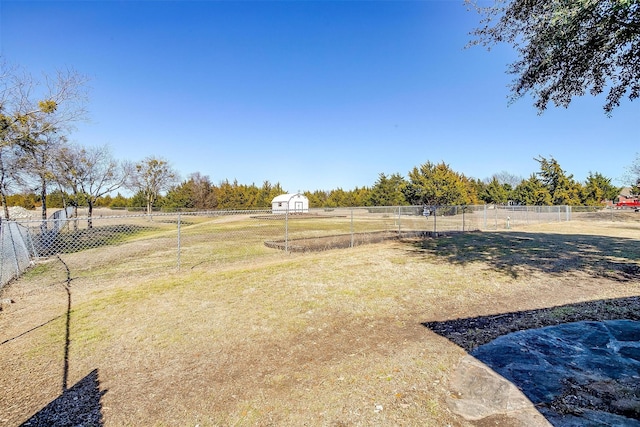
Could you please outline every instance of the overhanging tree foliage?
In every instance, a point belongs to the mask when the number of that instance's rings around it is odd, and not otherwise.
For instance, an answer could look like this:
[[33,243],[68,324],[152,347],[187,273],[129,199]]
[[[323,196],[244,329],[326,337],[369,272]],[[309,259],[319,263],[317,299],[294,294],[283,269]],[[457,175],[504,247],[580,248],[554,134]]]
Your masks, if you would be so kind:
[[588,93],[595,95],[608,91],[604,109],[607,114],[611,113],[625,96],[632,100],[640,97],[640,0],[495,0],[493,6],[485,7],[477,5],[477,0],[466,0],[484,16],[480,27],[473,32],[475,38],[472,43],[489,47],[498,43],[507,43],[516,48],[520,58],[510,65],[508,72],[516,76],[511,86],[512,98],[517,99],[528,93],[534,95],[536,108],[542,113],[551,101],[557,106],[567,107],[575,96],[582,96]]

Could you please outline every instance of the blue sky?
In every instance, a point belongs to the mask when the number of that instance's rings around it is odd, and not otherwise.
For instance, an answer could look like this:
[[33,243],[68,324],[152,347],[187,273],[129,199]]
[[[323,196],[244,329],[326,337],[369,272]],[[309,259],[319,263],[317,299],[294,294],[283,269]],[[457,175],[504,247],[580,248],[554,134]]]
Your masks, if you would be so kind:
[[506,45],[487,51],[481,48],[464,49],[480,16],[466,8],[462,0],[384,1],[20,1],[0,1],[0,55],[37,75],[71,67],[91,78],[90,121],[78,125],[70,140],[88,146],[108,144],[116,158],[138,161],[150,155],[166,158],[185,178],[194,171],[210,177],[214,183],[227,179],[260,186],[264,180],[279,182],[287,192],[372,186],[380,173],[405,175],[414,167],[429,161],[446,163],[468,176],[483,179],[502,171],[526,177],[538,170],[537,156],[555,157],[566,171],[582,182],[590,172],[600,172],[617,183],[639,151],[637,125],[640,102],[626,102],[608,119],[602,111],[603,100],[591,96],[575,100],[569,109],[551,108],[540,117],[528,98],[508,105],[508,85],[512,77],[504,72],[516,54]]

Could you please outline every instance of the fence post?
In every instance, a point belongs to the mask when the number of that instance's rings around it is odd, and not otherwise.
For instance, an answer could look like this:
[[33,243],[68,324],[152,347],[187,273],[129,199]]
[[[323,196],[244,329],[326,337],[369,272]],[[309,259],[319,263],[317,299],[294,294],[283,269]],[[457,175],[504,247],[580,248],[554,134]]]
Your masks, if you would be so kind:
[[351,238],[350,247],[353,248],[354,244],[354,209],[355,208],[351,207],[351,222],[350,226]]
[[438,206],[436,204],[434,207],[434,237],[438,236],[437,235],[437,210]]
[[483,215],[483,227],[486,231],[487,227],[487,205],[485,202],[484,206]]
[[16,223],[15,222],[13,223],[9,223],[9,234],[11,241],[16,268],[15,277],[21,276],[20,275],[20,270],[21,272],[20,264],[18,258],[18,252],[16,248],[15,241],[13,236],[13,232],[11,229],[11,225]]
[[177,225],[177,270],[180,271],[181,263],[181,216],[180,212],[178,212]]
[[287,205],[285,213],[285,253],[288,253],[288,219],[289,207],[289,203],[287,203]]
[[5,251],[4,248],[4,231],[5,227],[4,225],[4,221],[0,220],[0,280],[1,278],[0,285],[0,290],[5,284],[5,275],[3,274],[4,266]]

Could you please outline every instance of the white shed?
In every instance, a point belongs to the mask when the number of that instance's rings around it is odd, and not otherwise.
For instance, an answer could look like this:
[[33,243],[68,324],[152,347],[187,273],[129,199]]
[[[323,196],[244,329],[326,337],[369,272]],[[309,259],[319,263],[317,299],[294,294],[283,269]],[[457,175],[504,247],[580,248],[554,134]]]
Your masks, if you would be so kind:
[[309,201],[307,197],[299,193],[297,194],[283,194],[275,197],[272,201],[272,212],[281,214],[286,212],[293,213],[307,213],[309,210]]

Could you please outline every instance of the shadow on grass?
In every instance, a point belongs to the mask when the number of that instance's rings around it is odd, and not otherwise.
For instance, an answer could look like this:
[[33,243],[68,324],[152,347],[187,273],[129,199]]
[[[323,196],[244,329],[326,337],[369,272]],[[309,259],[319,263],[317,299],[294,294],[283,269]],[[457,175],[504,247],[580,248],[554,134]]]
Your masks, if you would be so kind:
[[73,386],[63,391],[61,395],[46,406],[28,420],[24,422],[21,426],[26,427],[41,427],[84,426],[98,427],[104,425],[102,414],[102,409],[101,398],[107,392],[100,389],[100,383],[97,369],[95,369]]
[[52,427],[75,426],[98,427],[103,425],[101,397],[107,392],[100,390],[100,385],[97,368],[92,371],[69,389],[68,385],[69,367],[70,331],[72,300],[71,283],[72,279],[69,268],[58,254],[57,259],[64,265],[67,275],[65,288],[67,296],[65,319],[65,334],[63,367],[62,392],[60,396],[55,399],[21,425],[25,427],[41,426]]
[[435,239],[425,239],[415,243],[410,253],[417,256],[436,257],[452,264],[465,264],[475,262],[483,262],[515,278],[532,271],[538,271],[550,274],[557,274],[571,272],[585,272],[594,277],[600,277],[623,281],[640,280],[640,240],[636,239],[586,235],[515,232],[472,232],[444,235]]
[[45,326],[49,324],[62,317],[63,316],[57,316],[45,322],[26,331],[21,333],[16,336],[6,339],[5,340],[0,342],[0,346],[8,343],[24,336]]
[[[434,258],[456,265],[478,262],[485,263],[497,271],[505,273],[515,278],[535,272],[557,275],[577,272],[586,273],[595,278],[607,278],[623,282],[640,281],[640,242],[636,239],[585,235],[516,232],[473,232],[444,235],[437,238],[410,242],[410,254],[414,256]],[[584,320],[640,319],[640,297],[635,297],[594,301],[540,309],[437,322],[423,323],[427,327],[449,339],[468,351],[510,332]]]

